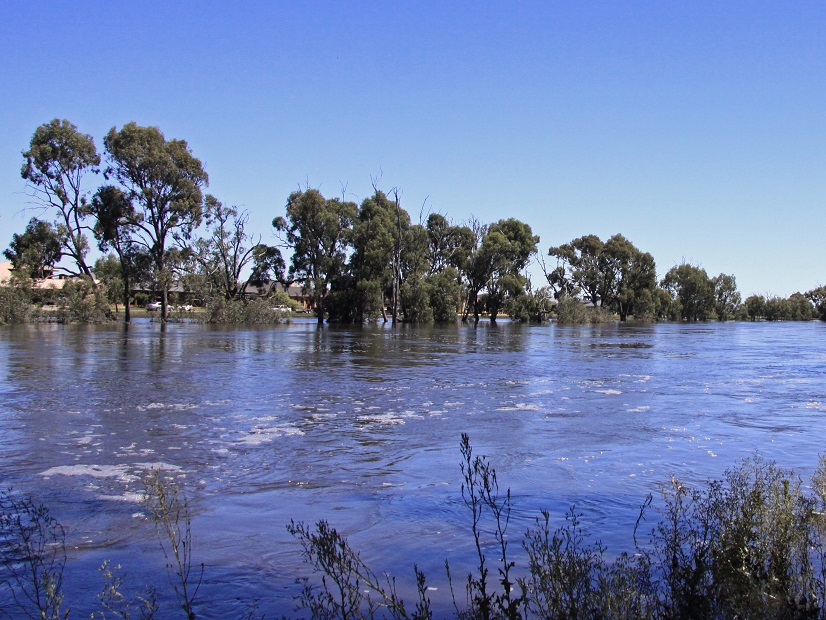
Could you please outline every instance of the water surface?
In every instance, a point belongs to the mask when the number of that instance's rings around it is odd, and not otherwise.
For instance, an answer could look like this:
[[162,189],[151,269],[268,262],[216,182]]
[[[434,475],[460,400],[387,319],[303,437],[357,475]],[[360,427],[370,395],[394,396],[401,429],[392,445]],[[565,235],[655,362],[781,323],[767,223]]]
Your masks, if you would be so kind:
[[756,451],[809,475],[822,451],[826,407],[826,323],[760,323],[621,325],[585,327],[502,325],[497,326],[319,328],[311,322],[264,328],[218,329],[199,325],[136,323],[131,326],[25,326],[0,329],[0,470],[3,482],[45,501],[68,530],[67,600],[75,617],[88,616],[101,581],[96,569],[105,558],[125,566],[128,586],[152,582],[164,588],[163,561],[139,502],[145,469],[159,466],[174,472],[190,496],[197,560],[205,563],[203,616],[239,615],[254,598],[267,613],[291,613],[295,576],[305,573],[298,547],[284,529],[290,519],[312,521],[324,517],[348,536],[375,570],[389,570],[408,582],[414,561],[428,573],[436,607],[448,603],[443,564],[447,557],[460,575],[472,558],[467,535],[468,517],[460,497],[459,439],[467,431],[477,454],[487,454],[514,498],[513,536],[516,540],[544,507],[558,518],[573,504],[584,514],[585,527],[614,551],[630,549],[632,529],[644,497],[673,474],[692,483],[721,476],[726,468]]

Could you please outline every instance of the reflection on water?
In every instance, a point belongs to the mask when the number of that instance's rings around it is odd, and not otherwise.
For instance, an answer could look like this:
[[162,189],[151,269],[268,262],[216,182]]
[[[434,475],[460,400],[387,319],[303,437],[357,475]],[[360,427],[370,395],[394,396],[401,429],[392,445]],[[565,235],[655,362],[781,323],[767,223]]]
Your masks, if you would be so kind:
[[782,463],[811,473],[820,450],[826,404],[826,327],[823,323],[544,327],[503,323],[498,326],[319,328],[309,322],[274,328],[227,330],[194,325],[135,323],[130,327],[33,326],[0,328],[0,454],[4,484],[26,490],[45,501],[68,527],[72,553],[69,584],[82,594],[69,601],[77,613],[88,613],[99,582],[95,569],[105,557],[124,565],[135,582],[155,581],[162,564],[139,505],[142,472],[151,466],[175,470],[192,496],[198,557],[208,564],[203,596],[224,601],[224,613],[238,613],[238,599],[261,598],[267,610],[289,613],[300,557],[284,526],[292,518],[308,521],[324,517],[350,536],[376,568],[407,575],[414,560],[431,575],[437,604],[446,592],[441,567],[446,556],[456,565],[469,558],[467,519],[459,494],[459,434],[469,432],[477,453],[487,454],[515,496],[514,534],[522,533],[542,507],[561,515],[573,503],[585,513],[584,524],[612,549],[627,549],[641,499],[672,474],[694,481],[720,476],[725,468],[757,449]]

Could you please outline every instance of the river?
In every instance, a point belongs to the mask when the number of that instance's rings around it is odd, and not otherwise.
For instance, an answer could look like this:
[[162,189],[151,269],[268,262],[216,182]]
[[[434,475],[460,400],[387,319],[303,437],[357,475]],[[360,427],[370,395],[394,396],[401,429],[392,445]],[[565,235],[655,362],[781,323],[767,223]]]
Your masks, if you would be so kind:
[[574,504],[589,534],[607,544],[610,553],[628,549],[641,502],[672,475],[693,483],[720,477],[726,469],[756,451],[809,477],[822,453],[826,410],[826,323],[734,323],[573,326],[492,325],[435,327],[318,327],[310,321],[265,328],[226,329],[199,325],[137,322],[129,326],[21,326],[0,328],[0,481],[45,502],[67,531],[66,601],[74,617],[88,617],[102,582],[97,569],[105,558],[123,566],[129,591],[153,581],[171,616],[163,558],[140,501],[144,471],[161,466],[176,476],[190,500],[195,559],[206,566],[196,609],[202,617],[242,617],[254,600],[267,616],[292,613],[296,576],[309,574],[296,543],[285,530],[290,519],[312,522],[323,517],[347,536],[375,571],[389,571],[411,586],[413,562],[427,573],[435,608],[449,611],[444,559],[461,575],[472,562],[469,515],[461,500],[460,435],[468,432],[476,454],[488,455],[502,486],[512,490],[514,511],[510,529],[514,545],[544,507],[558,520]]

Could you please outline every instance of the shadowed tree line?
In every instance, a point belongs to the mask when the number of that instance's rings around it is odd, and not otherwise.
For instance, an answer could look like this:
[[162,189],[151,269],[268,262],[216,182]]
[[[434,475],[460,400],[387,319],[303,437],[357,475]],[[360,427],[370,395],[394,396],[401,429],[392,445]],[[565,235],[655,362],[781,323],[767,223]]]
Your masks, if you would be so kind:
[[[326,198],[318,189],[306,188],[289,195],[284,213],[271,221],[278,245],[267,244],[248,228],[249,213],[204,193],[209,177],[184,140],[166,138],[157,127],[142,127],[133,122],[107,132],[102,156],[91,138],[68,121],[57,119],[36,128],[21,170],[36,209],[53,220],[32,218],[22,234],[14,234],[5,256],[13,263],[19,286],[26,290],[25,279],[46,277],[58,262],[66,273],[83,278],[77,297],[94,296],[93,311],[72,313],[90,320],[109,312],[105,302],[124,305],[124,320],[130,321],[130,296],[138,284],[158,293],[163,321],[169,316],[169,292],[173,284],[182,285],[206,306],[213,305],[212,317],[262,315],[233,309],[233,305],[248,304],[254,287],[256,296],[273,291],[271,284],[299,285],[315,310],[318,322],[361,323],[368,320],[421,323],[478,320],[484,314],[493,322],[503,313],[519,321],[542,322],[553,315],[566,322],[618,320],[826,320],[826,287],[784,298],[752,296],[742,302],[733,274],[710,277],[703,268],[688,263],[672,267],[658,281],[654,257],[618,233],[605,241],[589,234],[548,250],[549,263],[538,257],[546,281],[537,288],[527,275],[527,266],[537,258],[539,240],[529,225],[511,217],[487,224],[474,219],[458,224],[441,213],[423,213],[415,223],[402,204],[400,188],[384,192],[373,180],[373,194],[359,204],[342,198]],[[90,267],[88,257],[92,242],[106,255]],[[21,295],[5,292],[0,307],[11,307]],[[0,312],[0,321],[15,321],[26,312]],[[105,183],[93,191],[84,182],[102,177]],[[290,251],[289,267],[282,256],[281,248]]]

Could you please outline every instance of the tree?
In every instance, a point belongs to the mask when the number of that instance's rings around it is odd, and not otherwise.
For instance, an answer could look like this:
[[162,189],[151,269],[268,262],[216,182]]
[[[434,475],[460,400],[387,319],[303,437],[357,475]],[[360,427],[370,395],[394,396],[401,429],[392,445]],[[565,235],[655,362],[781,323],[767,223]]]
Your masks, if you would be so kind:
[[747,297],[744,303],[746,308],[747,314],[750,320],[755,321],[765,316],[766,304],[766,298],[760,295],[752,295]]
[[286,207],[286,217],[276,217],[273,221],[274,228],[285,235],[285,244],[293,250],[288,279],[292,281],[301,281],[311,297],[316,309],[318,323],[322,324],[324,319],[325,303],[331,281],[343,271],[352,234],[352,227],[357,211],[357,204],[336,199],[326,199],[317,189],[294,192],[289,196]]
[[[398,230],[398,220],[395,203],[388,198],[384,192],[376,189],[373,196],[362,201],[353,225],[353,253],[350,263],[355,285],[356,299],[355,320],[362,323],[365,318],[380,314],[386,322],[385,297],[392,296],[394,273],[394,255]],[[402,229],[409,226],[409,216],[406,211],[401,214]]]
[[488,307],[492,323],[496,321],[497,315],[508,297],[516,296],[524,292],[526,279],[521,273],[526,267],[532,256],[536,253],[539,237],[534,235],[529,225],[513,218],[497,221],[490,227],[482,242],[481,253],[487,255],[487,261],[490,267],[490,276],[488,282]]
[[656,285],[656,266],[653,256],[649,253],[640,251],[633,243],[620,234],[615,234],[604,245],[598,262],[603,273],[602,303],[616,309],[621,321],[626,321],[629,315],[643,315],[650,311]]
[[574,287],[580,290],[594,306],[602,305],[605,294],[606,283],[600,259],[604,245],[597,235],[585,235],[566,244],[549,248],[549,255],[557,258],[559,266],[563,268],[561,273],[552,272],[554,278],[549,278],[549,285],[565,290],[570,290]]
[[[199,239],[192,246],[193,256],[209,286],[227,301],[242,299],[248,286],[252,283],[260,285],[269,282],[273,278],[282,282],[285,265],[279,249],[261,243],[260,235],[256,240],[245,230],[250,216],[246,211],[238,211],[237,207],[226,206],[211,194],[205,197],[205,208],[206,220],[210,228],[208,237]],[[252,267],[247,278],[242,280],[242,274],[247,267]]]
[[143,278],[149,278],[151,259],[147,248],[143,247],[133,239],[134,227],[130,222],[134,221],[137,217],[130,197],[118,187],[107,185],[98,189],[91,202],[91,209],[96,221],[93,233],[102,252],[107,252],[113,249],[117,256],[119,276],[116,280],[109,272],[111,265],[100,265],[96,262],[94,270],[97,276],[102,267],[108,281],[107,288],[118,287],[120,298],[124,305],[124,322],[128,323],[131,319],[130,298],[133,285]]
[[137,241],[147,249],[152,259],[154,274],[162,295],[162,319],[168,317],[168,295],[172,280],[172,254],[168,245],[171,238],[182,248],[202,219],[202,187],[208,185],[208,177],[199,159],[195,158],[184,140],[167,140],[158,127],[142,127],[131,121],[118,131],[113,127],[104,139],[109,161],[106,175],[116,177],[136,206],[136,210],[126,216],[126,222],[134,229]]
[[826,286],[820,286],[808,292],[804,295],[811,301],[820,320],[826,321]]
[[586,235],[561,246],[549,248],[549,255],[557,258],[557,267],[545,275],[558,298],[565,296],[575,296],[580,292],[595,306],[609,307],[615,310],[624,322],[629,315],[637,313],[637,307],[642,302],[649,309],[656,287],[656,266],[652,255],[641,251],[630,241],[620,234],[616,234],[604,242],[596,235]]
[[796,292],[791,295],[788,300],[791,313],[791,320],[804,321],[808,321],[813,319],[815,314],[815,309],[813,306],[811,301],[803,294]]
[[4,251],[4,256],[12,262],[14,269],[26,274],[32,278],[44,278],[51,272],[54,265],[59,259],[61,255],[61,246],[58,235],[53,226],[36,218],[31,218],[23,234],[13,234],[9,248]]
[[434,321],[438,323],[455,323],[461,295],[458,272],[454,267],[448,267],[442,271],[427,276],[426,281],[428,287],[430,304]]
[[711,282],[705,270],[690,264],[684,263],[670,269],[661,282],[661,286],[670,294],[675,303],[675,312],[681,319],[691,321],[708,319],[714,307],[714,290]]
[[741,295],[737,290],[735,277],[732,275],[726,275],[721,273],[716,277],[711,279],[711,285],[713,289],[714,301],[714,310],[719,321],[725,321],[734,316],[735,313],[741,302]]
[[38,127],[31,140],[29,150],[22,152],[25,159],[20,175],[27,181],[35,199],[43,208],[57,211],[56,229],[62,253],[74,261],[78,269],[74,274],[87,276],[96,288],[91,270],[85,260],[89,247],[85,232],[91,228],[83,222],[89,214],[89,206],[87,202],[87,193],[83,188],[83,177],[90,172],[94,172],[101,161],[91,136],[80,133],[75,125],[66,120],[55,119]]

